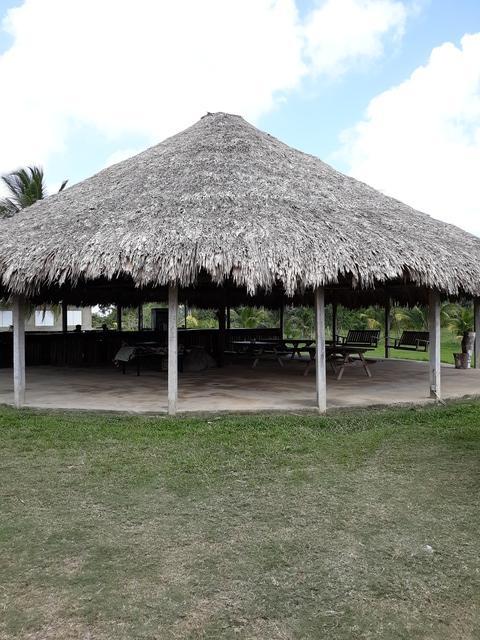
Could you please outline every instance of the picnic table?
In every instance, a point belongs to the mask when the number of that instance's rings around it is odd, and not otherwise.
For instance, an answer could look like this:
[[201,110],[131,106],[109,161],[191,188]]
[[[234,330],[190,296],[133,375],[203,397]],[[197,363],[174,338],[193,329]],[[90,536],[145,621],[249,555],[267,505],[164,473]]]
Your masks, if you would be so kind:
[[[353,362],[352,356],[357,356],[361,362],[367,376],[371,378],[372,376],[366,360],[364,354],[373,349],[366,347],[349,346],[338,344],[334,344],[330,341],[326,341],[325,349],[326,353],[326,359],[331,365],[337,380],[341,380],[346,366]],[[304,371],[304,376],[307,376],[311,368],[315,361],[315,349],[310,348],[310,360],[307,364]],[[339,362],[340,366],[339,370],[337,375],[336,366]]]
[[[315,361],[315,341],[311,339],[268,339],[264,340],[245,340],[233,341],[232,345],[240,349],[240,353],[253,358],[252,368],[255,368],[261,359],[275,359],[282,368],[285,358],[292,359],[297,355],[301,358],[302,353],[308,352],[310,359],[307,363],[303,375],[307,376]],[[344,373],[345,367],[353,363],[353,357],[357,358],[361,363],[368,377],[372,377],[369,367],[364,354],[373,348],[364,345],[344,344],[339,344],[330,340],[325,340],[326,361],[331,365],[337,380],[341,380]],[[337,374],[337,365],[340,366]]]
[[297,355],[300,359],[303,353],[307,352],[314,343],[314,339],[265,339],[263,340],[245,340],[233,341],[231,344],[240,349],[242,353],[250,355],[254,358],[252,368],[255,368],[260,359],[275,358],[281,367],[285,366],[282,358],[288,357],[293,360]]
[[281,358],[287,354],[281,340],[267,340],[245,340],[233,341],[232,343],[239,351],[237,352],[253,358],[252,368],[255,368],[261,358],[262,359],[272,358],[276,359],[280,366],[285,366]]
[[294,359],[296,354],[300,358],[302,357],[302,353],[309,352],[309,348],[316,342],[312,339],[285,339],[281,341],[287,350],[291,352],[291,358]]

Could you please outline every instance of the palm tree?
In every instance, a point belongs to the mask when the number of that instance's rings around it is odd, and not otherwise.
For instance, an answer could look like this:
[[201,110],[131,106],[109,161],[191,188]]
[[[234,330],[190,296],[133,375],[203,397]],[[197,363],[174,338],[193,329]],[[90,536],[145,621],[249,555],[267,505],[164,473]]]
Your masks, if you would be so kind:
[[[33,166],[34,167],[21,168],[9,174],[4,175],[0,178],[6,186],[9,192],[9,196],[0,200],[0,216],[4,217],[8,217],[13,215],[22,209],[31,205],[38,200],[45,198],[47,194],[44,182],[44,176],[43,169],[39,167]],[[66,179],[61,185],[59,192],[64,189],[68,181]]]
[[255,328],[265,326],[267,326],[268,315],[265,309],[261,308],[245,306],[232,309],[232,323],[235,327],[244,328]]
[[393,326],[397,331],[410,330],[428,330],[428,309],[424,307],[416,306],[411,307],[394,307],[391,312]]
[[446,323],[446,327],[451,333],[457,337],[461,337],[466,332],[472,331],[474,326],[473,309],[471,305],[466,306],[458,304],[449,304],[447,309],[448,317]]
[[384,324],[384,309],[380,307],[374,307],[372,306],[358,312],[358,317],[361,322],[361,327],[359,326],[358,328],[364,328],[376,330],[377,329],[382,329]]

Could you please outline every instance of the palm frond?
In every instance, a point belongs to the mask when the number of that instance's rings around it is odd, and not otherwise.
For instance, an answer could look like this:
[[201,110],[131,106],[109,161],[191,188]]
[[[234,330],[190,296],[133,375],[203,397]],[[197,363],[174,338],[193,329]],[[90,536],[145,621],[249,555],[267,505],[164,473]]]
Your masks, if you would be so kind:
[[21,168],[9,174],[2,176],[2,180],[6,186],[10,194],[9,200],[17,211],[31,205],[35,202],[46,197],[46,190],[44,184],[44,178],[43,169],[34,166],[34,167]]
[[[48,196],[44,182],[44,173],[42,167],[32,166],[24,168],[20,168],[8,174],[1,176],[1,179],[6,186],[9,192],[9,197],[0,200],[0,217],[9,217],[39,200],[46,198]],[[59,192],[63,191],[69,180],[64,180],[59,188]]]
[[392,311],[392,315],[394,322],[399,329],[404,330],[426,330],[428,327],[428,312],[426,308],[415,306],[410,308],[402,307],[395,307]]
[[446,326],[452,333],[458,337],[462,336],[465,332],[473,330],[474,323],[473,310],[471,306],[456,305],[452,304],[449,308],[449,314],[448,319],[446,322]]

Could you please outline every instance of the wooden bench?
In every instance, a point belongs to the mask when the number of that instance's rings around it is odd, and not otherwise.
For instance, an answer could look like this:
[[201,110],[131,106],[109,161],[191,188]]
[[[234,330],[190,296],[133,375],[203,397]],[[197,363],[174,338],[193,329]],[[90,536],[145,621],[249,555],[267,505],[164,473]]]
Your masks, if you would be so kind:
[[392,348],[400,350],[415,351],[427,351],[429,344],[429,331],[403,331],[400,338],[396,338],[390,346]]
[[337,336],[341,345],[371,348],[376,348],[380,337],[380,330],[369,330],[364,329],[360,330],[349,330],[347,336]]

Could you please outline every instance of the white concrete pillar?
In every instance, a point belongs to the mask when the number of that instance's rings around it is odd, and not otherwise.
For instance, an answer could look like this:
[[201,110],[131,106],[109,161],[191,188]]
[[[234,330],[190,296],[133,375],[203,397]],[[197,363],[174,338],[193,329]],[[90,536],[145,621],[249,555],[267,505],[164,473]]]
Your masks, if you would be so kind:
[[168,295],[168,411],[169,415],[176,415],[177,409],[178,387],[178,343],[177,324],[178,302],[178,288],[175,286],[169,286]]
[[316,287],[314,295],[315,319],[316,355],[316,388],[317,406],[319,413],[326,413],[326,366],[325,343],[325,296],[323,287]]
[[474,367],[478,369],[480,366],[480,298],[476,297],[474,300],[474,331],[476,332],[476,336],[474,346]]
[[26,384],[25,379],[25,301],[23,297],[15,296],[13,300],[13,365],[14,387],[14,402],[16,407],[19,408],[23,406],[25,402],[25,388]]
[[429,291],[429,338],[430,342],[429,347],[430,379],[430,397],[441,401],[441,375],[440,352],[440,343],[441,339],[440,326],[440,294],[436,291]]

